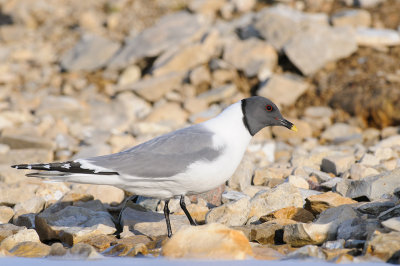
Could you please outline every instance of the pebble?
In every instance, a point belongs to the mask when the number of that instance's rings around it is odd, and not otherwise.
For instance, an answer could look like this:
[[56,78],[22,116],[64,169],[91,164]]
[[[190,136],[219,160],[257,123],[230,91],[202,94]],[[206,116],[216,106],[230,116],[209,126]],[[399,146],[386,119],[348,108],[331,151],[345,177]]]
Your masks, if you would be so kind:
[[257,95],[265,97],[271,100],[276,104],[281,105],[286,105],[288,106],[295,103],[298,98],[309,88],[309,84],[304,81],[300,77],[290,74],[278,75],[274,74],[268,79],[265,82],[261,83],[259,88],[257,91]]
[[[190,14],[189,12],[182,11],[162,17],[153,27],[147,28],[139,34],[131,38],[127,38],[126,43],[114,56],[108,64],[108,68],[113,69],[121,69],[133,64],[146,57],[155,57],[171,47],[179,47],[181,44],[194,39],[203,31],[203,22],[199,16]],[[184,29],[182,29],[181,25],[185,25]]]
[[23,230],[19,230],[13,234],[3,239],[0,244],[0,247],[5,249],[9,251],[13,249],[17,244],[28,241],[37,242],[41,243],[40,242],[38,233],[33,229],[21,229]]
[[292,63],[305,75],[311,75],[323,67],[328,63],[348,56],[357,50],[357,43],[353,31],[348,28],[332,28],[325,26],[319,26],[315,25],[300,33],[298,33],[292,37],[290,41],[285,44],[284,51]]
[[[243,41],[238,40],[228,41],[224,49],[223,59],[228,63],[233,65],[235,68],[244,72],[246,76],[251,77],[257,76],[259,74],[263,71],[267,71],[272,72],[276,65],[278,61],[278,57],[277,53],[273,47],[266,42],[255,38],[251,38]],[[247,56],[243,56],[244,53]]]
[[363,27],[369,27],[371,24],[371,17],[370,13],[366,10],[358,9],[345,9],[334,13],[331,18],[331,21],[334,26],[342,26]]
[[13,218],[14,214],[14,210],[11,208],[7,206],[0,206],[0,224],[6,224]]
[[92,35],[83,35],[81,40],[70,50],[65,53],[61,58],[61,65],[65,70],[70,71],[81,71],[79,70],[93,71],[105,66],[106,64],[116,52],[120,48],[120,44],[112,41],[100,36]]
[[102,211],[95,211],[80,207],[68,206],[68,203],[58,203],[47,209],[36,217],[35,222],[36,229],[42,240],[58,239],[67,244],[72,245],[90,236],[101,234],[113,234],[116,230],[110,214]]
[[212,223],[218,223],[223,224],[227,226],[239,226],[243,225],[247,222],[250,211],[250,201],[248,197],[244,197],[236,201],[233,201],[212,209],[207,213],[205,220],[207,224]]
[[400,45],[400,35],[397,31],[389,29],[384,29],[364,28],[360,28],[356,30],[356,36],[357,44],[361,46],[393,46]]
[[196,259],[205,258],[219,259],[242,260],[249,256],[253,255],[251,247],[247,239],[243,233],[239,231],[231,229],[223,225],[213,223],[204,226],[192,227],[185,227],[174,234],[172,238],[163,245],[162,254],[167,257],[176,258]]
[[[127,227],[132,232],[136,234],[142,234],[148,236],[157,236],[166,235],[167,232],[164,217],[165,216],[161,213],[140,211],[132,208],[127,208],[122,211],[121,217],[121,223],[122,227]],[[171,226],[174,234],[180,228],[185,225],[188,225],[189,223],[185,215],[170,215]]]
[[51,247],[40,242],[32,241],[26,241],[18,244],[10,250],[10,253],[14,255],[14,256],[21,257],[33,258],[44,257],[48,256],[50,252]]

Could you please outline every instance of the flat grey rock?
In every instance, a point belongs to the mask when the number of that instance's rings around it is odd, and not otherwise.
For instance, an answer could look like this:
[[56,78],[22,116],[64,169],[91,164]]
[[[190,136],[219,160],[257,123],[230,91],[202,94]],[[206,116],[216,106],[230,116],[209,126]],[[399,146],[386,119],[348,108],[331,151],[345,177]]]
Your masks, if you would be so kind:
[[314,25],[306,30],[298,33],[291,38],[285,45],[283,49],[289,60],[305,75],[309,75],[313,74],[329,62],[344,58],[350,55],[357,50],[357,43],[352,29],[339,27],[335,28],[324,26]]
[[397,169],[390,171],[374,176],[369,176],[362,179],[353,181],[351,180],[344,180],[336,185],[335,190],[342,195],[347,197],[354,198],[367,197],[370,201],[392,197],[394,192],[396,188],[400,186],[400,168]]
[[[140,234],[150,236],[159,236],[167,234],[167,229],[165,219],[163,213],[151,212],[142,211],[128,207],[124,209],[121,215],[121,225],[124,227],[128,227],[129,231],[135,234]],[[170,220],[173,234],[174,233],[179,230],[182,226],[189,225],[189,221],[185,215],[170,215]]]
[[281,75],[277,74],[273,74],[269,79],[262,83],[257,91],[257,95],[267,98],[271,100],[276,104],[281,105],[290,105],[294,104],[299,97],[311,86],[300,77],[292,74],[285,74]]
[[62,68],[68,71],[77,71],[81,70],[92,71],[96,70],[105,66],[106,64],[119,48],[120,44],[100,36],[94,35],[84,35],[80,41],[70,50],[65,53],[61,58],[61,64]]
[[278,50],[281,50],[286,43],[297,33],[311,25],[319,24],[322,25],[328,25],[328,18],[326,14],[319,13],[315,14],[307,14],[283,5],[279,5],[273,7],[264,9],[257,14],[257,19],[254,25],[255,28],[264,39]]
[[200,37],[203,30],[203,23],[201,18],[197,15],[193,15],[187,12],[182,11],[177,13],[170,14],[163,17],[152,27],[146,29],[139,34],[127,40],[125,45],[112,59],[108,65],[109,68],[114,69],[120,69],[135,63],[139,60],[148,57],[154,57],[159,55],[167,49],[171,47],[177,47],[183,44]]

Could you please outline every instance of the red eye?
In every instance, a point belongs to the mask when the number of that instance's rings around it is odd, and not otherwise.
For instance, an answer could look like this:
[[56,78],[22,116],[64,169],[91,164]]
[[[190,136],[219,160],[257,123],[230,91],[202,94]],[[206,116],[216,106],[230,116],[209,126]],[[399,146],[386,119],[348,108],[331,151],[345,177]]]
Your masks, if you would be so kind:
[[272,111],[273,109],[271,105],[267,105],[266,108],[267,111]]

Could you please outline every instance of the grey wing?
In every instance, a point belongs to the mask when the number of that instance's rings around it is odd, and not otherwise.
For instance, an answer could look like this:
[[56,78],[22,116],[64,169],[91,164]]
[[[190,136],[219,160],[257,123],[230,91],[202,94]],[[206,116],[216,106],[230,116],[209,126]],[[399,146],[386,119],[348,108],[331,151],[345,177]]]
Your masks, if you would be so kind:
[[223,151],[223,147],[218,149],[214,148],[212,143],[213,133],[199,125],[195,125],[190,127],[175,131],[143,143],[128,150],[118,153],[104,156],[94,157],[86,159],[89,163],[123,174],[141,177],[170,177],[182,172],[191,164],[197,161],[211,161],[218,157]]

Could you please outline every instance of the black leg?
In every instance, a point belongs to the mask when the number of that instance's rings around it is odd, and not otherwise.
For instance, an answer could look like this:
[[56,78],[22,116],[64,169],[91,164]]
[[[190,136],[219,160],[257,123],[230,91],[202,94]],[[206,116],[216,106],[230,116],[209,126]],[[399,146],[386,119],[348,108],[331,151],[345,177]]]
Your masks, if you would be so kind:
[[126,204],[130,201],[131,201],[135,199],[135,197],[138,197],[135,195],[128,197],[123,204],[123,207],[122,207],[118,217],[118,223],[121,224],[121,218],[122,214],[126,207]]
[[166,221],[168,234],[168,237],[171,238],[172,234],[171,226],[169,217],[170,211],[168,207],[169,202],[169,198],[168,200],[165,200],[164,213]]
[[189,221],[192,226],[196,226],[197,224],[192,218],[186,207],[185,201],[184,200],[184,196],[182,195],[180,199],[180,205],[182,209],[186,215]]

